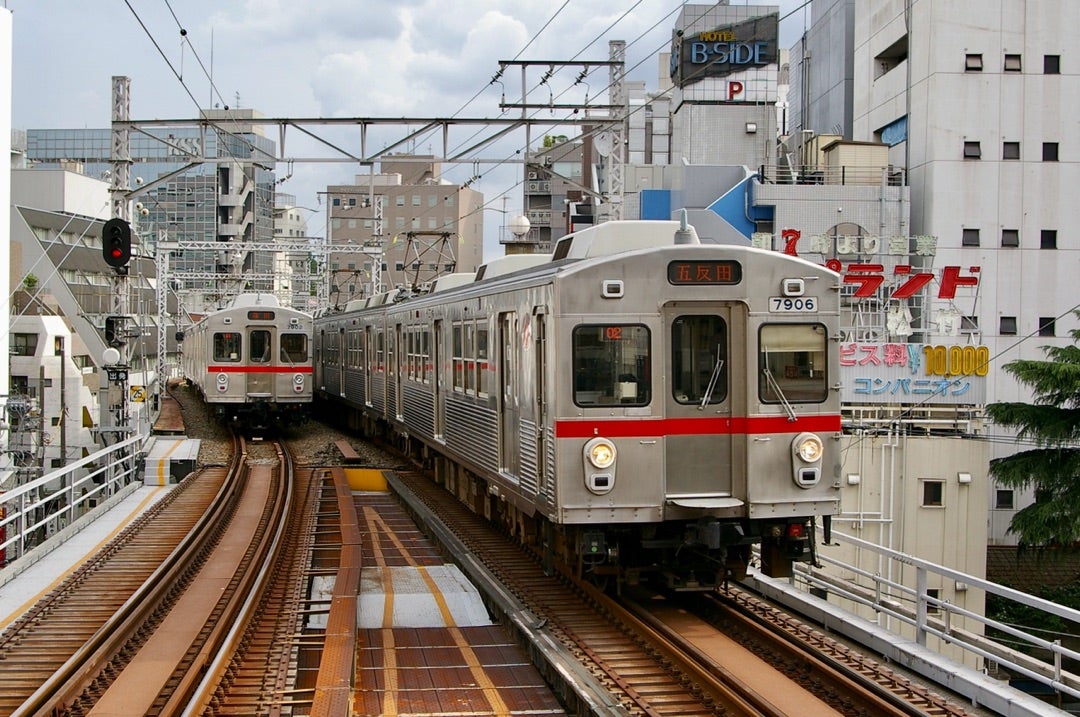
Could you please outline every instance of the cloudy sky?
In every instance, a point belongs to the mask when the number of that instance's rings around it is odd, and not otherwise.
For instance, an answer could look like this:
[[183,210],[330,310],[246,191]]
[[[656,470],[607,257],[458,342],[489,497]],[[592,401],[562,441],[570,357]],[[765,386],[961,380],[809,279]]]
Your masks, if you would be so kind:
[[[657,90],[657,53],[666,49],[682,3],[669,0],[394,0],[6,0],[13,17],[13,128],[106,128],[110,120],[111,76],[130,76],[132,119],[193,118],[199,108],[227,106],[255,109],[267,117],[500,117],[500,94],[518,102],[522,89],[521,70],[509,69],[501,83],[491,83],[501,60],[608,60],[608,41],[625,40],[627,75]],[[526,142],[523,132],[484,151],[483,158],[507,163],[444,166],[445,178],[455,182],[480,173],[476,186],[493,206],[515,214],[521,207],[521,168],[511,162]],[[368,171],[348,162],[297,164],[279,190],[295,195],[299,205],[319,208],[319,191],[329,184],[350,183],[356,174]],[[541,87],[542,67],[528,77],[529,102],[594,100],[607,91],[606,67],[575,85],[577,69],[560,69]],[[782,47],[792,45],[810,19],[802,0],[780,0]],[[357,131],[312,129],[355,155],[361,154]],[[397,141],[411,130],[403,125],[368,134],[368,152]],[[488,213],[484,258],[501,255],[496,233],[501,215]],[[441,153],[441,136],[423,137],[411,148],[418,153]],[[314,152],[299,134],[289,134],[287,148],[300,157]],[[474,126],[451,137],[450,150],[474,143]],[[312,234],[324,234],[324,219],[316,217],[309,228]],[[563,118],[566,112],[539,111],[537,118]],[[532,130],[534,142],[545,133],[542,127]]]

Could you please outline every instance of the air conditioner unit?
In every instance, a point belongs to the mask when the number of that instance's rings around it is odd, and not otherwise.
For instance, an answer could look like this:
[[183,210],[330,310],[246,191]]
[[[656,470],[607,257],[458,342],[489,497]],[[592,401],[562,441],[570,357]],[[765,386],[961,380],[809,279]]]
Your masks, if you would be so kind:
[[534,172],[528,172],[528,179],[531,180],[536,180],[538,177],[537,172],[533,171]]

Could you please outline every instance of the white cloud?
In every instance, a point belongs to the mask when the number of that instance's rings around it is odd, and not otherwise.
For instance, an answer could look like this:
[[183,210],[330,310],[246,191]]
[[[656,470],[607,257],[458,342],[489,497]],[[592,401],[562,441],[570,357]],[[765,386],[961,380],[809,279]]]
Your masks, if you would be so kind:
[[[532,0],[309,0],[187,0],[169,3],[132,1],[136,17],[124,3],[102,3],[79,0],[7,0],[13,15],[13,126],[17,128],[108,127],[112,75],[131,76],[132,118],[185,118],[212,104],[254,108],[271,117],[450,117],[498,117],[500,92],[512,103],[521,99],[521,69],[509,68],[498,84],[489,84],[502,59],[543,60],[607,60],[609,40],[625,40],[628,76],[656,88],[657,52],[665,50],[681,3],[676,0],[578,0],[547,2]],[[358,167],[324,163],[299,167],[281,188],[313,207],[325,185],[351,180]],[[607,86],[607,68],[594,70],[584,83],[574,86],[575,69],[558,70],[547,85],[549,98],[600,98]],[[459,179],[478,171],[484,178],[475,185],[491,199],[521,176],[519,166],[445,167],[446,174]],[[368,150],[389,145],[416,128],[396,126],[370,131]],[[355,130],[326,128],[325,137],[359,156],[361,143]],[[487,158],[512,159],[525,139],[521,135],[485,150]],[[441,136],[419,138],[415,151],[441,151]],[[803,13],[780,25],[786,39],[802,28]],[[475,129],[453,133],[451,148],[472,143]],[[306,149],[304,137],[289,134],[290,152]],[[520,208],[520,191],[513,190],[508,209]],[[782,13],[801,4],[798,0],[781,0]],[[502,252],[493,242],[487,252]]]

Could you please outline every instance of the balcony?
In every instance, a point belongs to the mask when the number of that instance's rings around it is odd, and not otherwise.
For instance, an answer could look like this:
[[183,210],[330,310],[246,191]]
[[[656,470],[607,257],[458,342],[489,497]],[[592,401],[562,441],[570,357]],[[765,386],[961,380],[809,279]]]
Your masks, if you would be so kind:
[[759,180],[766,184],[834,185],[839,186],[855,185],[868,186],[906,186],[907,182],[906,173],[902,168],[891,166],[829,165],[806,166],[794,165],[761,165],[759,169]]

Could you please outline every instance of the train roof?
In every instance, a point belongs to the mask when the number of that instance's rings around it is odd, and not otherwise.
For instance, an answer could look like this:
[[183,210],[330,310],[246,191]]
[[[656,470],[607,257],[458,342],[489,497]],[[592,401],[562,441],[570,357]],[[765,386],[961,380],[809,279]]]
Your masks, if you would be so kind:
[[622,220],[602,223],[565,236],[558,241],[553,259],[579,259],[612,255],[640,249],[655,248],[677,244],[701,244],[693,227],[676,220]]
[[268,293],[243,293],[236,296],[232,302],[231,307],[261,306],[268,307],[279,307],[280,303],[276,295]]
[[429,293],[434,293],[470,283],[476,280],[476,273],[470,272],[448,274],[440,277],[433,282]]
[[537,254],[517,254],[507,255],[492,260],[482,265],[475,275],[475,280],[479,281],[505,275],[520,270],[551,262],[553,254],[541,253]]

